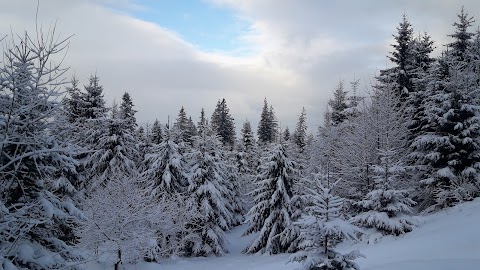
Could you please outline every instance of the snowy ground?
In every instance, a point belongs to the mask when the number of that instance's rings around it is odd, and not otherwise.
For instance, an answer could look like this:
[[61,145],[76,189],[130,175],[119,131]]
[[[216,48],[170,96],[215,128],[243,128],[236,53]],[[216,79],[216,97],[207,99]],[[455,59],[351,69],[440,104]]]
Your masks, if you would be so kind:
[[[480,269],[480,199],[428,216],[419,217],[419,227],[414,231],[399,237],[386,237],[381,239],[375,244],[358,244],[353,247],[345,247],[349,250],[358,249],[367,257],[356,260],[363,270],[453,270],[457,269],[468,270],[475,270]],[[250,243],[252,237],[241,237],[245,227],[239,227],[228,233],[230,254],[220,257],[181,259],[160,264],[142,263],[126,268],[133,270],[223,270],[261,270],[279,270],[296,269],[299,265],[295,263],[287,263],[291,254],[284,254],[272,256],[260,255],[243,255],[240,251]],[[105,269],[106,265],[90,265],[87,269]]]

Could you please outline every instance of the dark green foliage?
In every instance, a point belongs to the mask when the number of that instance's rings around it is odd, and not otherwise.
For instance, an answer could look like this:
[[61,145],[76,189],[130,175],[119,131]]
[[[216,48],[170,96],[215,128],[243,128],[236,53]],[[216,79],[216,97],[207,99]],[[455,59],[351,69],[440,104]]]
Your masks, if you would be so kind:
[[218,135],[219,135],[223,145],[228,145],[232,146],[235,141],[235,126],[233,117],[230,114],[225,99],[219,100],[216,107],[211,119],[211,123],[213,131]]

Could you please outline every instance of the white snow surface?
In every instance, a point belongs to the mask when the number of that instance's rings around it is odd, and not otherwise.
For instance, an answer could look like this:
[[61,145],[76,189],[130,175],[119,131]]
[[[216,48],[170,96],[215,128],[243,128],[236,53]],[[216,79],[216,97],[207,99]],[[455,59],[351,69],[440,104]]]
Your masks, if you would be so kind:
[[[457,269],[468,270],[475,270],[480,269],[480,197],[472,202],[468,202],[446,210],[426,216],[416,217],[419,221],[419,226],[409,233],[397,237],[389,236],[377,239],[376,243],[367,244],[363,243],[352,244],[344,243],[337,249],[342,252],[346,252],[357,249],[367,257],[356,260],[362,270],[453,270]],[[163,262],[159,264],[142,262],[135,265],[123,266],[129,270],[245,270],[292,270],[298,268],[299,263],[288,263],[291,254],[269,255],[245,255],[240,252],[249,245],[256,235],[241,237],[247,226],[240,226],[227,233],[229,254],[219,257],[176,259]],[[114,269],[109,264],[89,264],[86,269]]]

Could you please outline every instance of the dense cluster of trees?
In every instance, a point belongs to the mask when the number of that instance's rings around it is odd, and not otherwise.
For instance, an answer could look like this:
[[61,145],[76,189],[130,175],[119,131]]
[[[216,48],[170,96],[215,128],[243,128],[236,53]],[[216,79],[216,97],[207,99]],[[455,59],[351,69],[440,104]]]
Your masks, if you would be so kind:
[[265,98],[256,135],[248,121],[244,122],[239,136],[225,99],[219,100],[210,120],[202,109],[197,125],[182,106],[172,126],[155,120],[154,125],[137,126],[133,101],[129,93],[123,95],[120,103],[107,108],[99,76],[93,74],[82,88],[77,78],[64,82],[65,69],[51,61],[69,42],[53,38],[55,33],[35,39],[27,35],[13,38],[6,43],[0,76],[0,269],[42,269],[75,268],[86,258],[75,247],[88,248],[93,254],[114,253],[116,270],[122,262],[131,262],[141,259],[157,262],[172,256],[206,256],[227,254],[225,232],[244,222],[248,224],[245,234],[257,235],[244,253],[269,253],[297,252],[291,260],[303,262],[304,269],[358,269],[353,259],[363,255],[356,251],[346,254],[336,252],[334,246],[344,240],[358,240],[367,228],[389,235],[399,235],[414,230],[415,221],[411,214],[417,211],[436,211],[480,196],[480,32],[469,32],[474,20],[462,9],[454,26],[453,39],[439,57],[433,59],[434,44],[427,33],[416,36],[406,16],[400,21],[389,58],[394,65],[380,72],[367,95],[358,95],[359,80],[352,81],[350,95],[343,81],[335,89],[316,137],[307,133],[305,107],[301,112],[293,133],[287,128],[281,131],[273,108]]

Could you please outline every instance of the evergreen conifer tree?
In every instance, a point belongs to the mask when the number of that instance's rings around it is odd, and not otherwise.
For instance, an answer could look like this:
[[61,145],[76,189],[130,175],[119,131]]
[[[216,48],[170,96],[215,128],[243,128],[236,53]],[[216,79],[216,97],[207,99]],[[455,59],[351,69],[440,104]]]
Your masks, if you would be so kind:
[[80,117],[83,119],[96,119],[106,117],[107,112],[108,110],[105,105],[105,101],[103,95],[103,86],[100,85],[100,78],[96,75],[91,75],[89,79],[89,85],[84,86],[85,92],[82,98],[82,103],[80,107],[81,112]]
[[85,165],[87,178],[88,182],[86,183],[85,190],[87,193],[100,185],[104,185],[114,174],[136,176],[138,173],[136,163],[139,153],[136,143],[135,134],[132,134],[129,129],[123,128],[126,124],[124,119],[100,118],[91,121],[95,124],[96,128],[88,131],[86,140],[94,150],[85,159]]
[[152,197],[157,198],[169,194],[175,194],[185,192],[188,184],[187,175],[187,166],[181,146],[176,143],[171,133],[171,130],[166,130],[165,140],[160,143],[153,146],[149,154],[145,155],[144,167],[146,168],[142,175],[147,183],[148,187],[148,191]]
[[65,109],[67,113],[67,117],[69,122],[72,123],[76,122],[77,118],[80,117],[81,113],[82,97],[82,93],[79,87],[79,80],[74,76],[73,76],[70,81],[70,85],[66,87],[66,89],[68,96],[64,98],[63,105],[64,103],[64,109]]
[[479,184],[475,177],[480,167],[479,160],[480,154],[478,141],[480,130],[478,97],[476,93],[475,81],[466,70],[462,62],[453,61],[453,64],[448,61],[449,57],[447,55],[445,60],[439,62],[432,70],[432,80],[428,87],[427,92],[424,133],[416,137],[412,145],[414,150],[412,154],[422,170],[420,175],[421,183],[424,187],[423,191],[424,207],[431,205],[434,208],[451,206],[465,200],[470,200],[479,195]]
[[334,249],[335,244],[344,239],[351,241],[358,240],[357,235],[362,233],[361,229],[351,224],[342,217],[342,207],[344,200],[336,195],[332,194],[332,187],[324,187],[319,180],[315,181],[311,190],[312,205],[306,208],[308,215],[299,222],[302,234],[302,241],[300,245],[301,250],[292,256],[291,261],[303,262],[301,269],[307,270],[316,269],[336,270],[343,269],[361,269],[353,260],[359,257],[366,257],[356,250],[346,254],[342,254]]
[[294,141],[297,147],[300,154],[304,153],[307,145],[307,138],[306,113],[305,108],[303,108],[298,120],[294,134]]
[[276,138],[278,131],[278,125],[276,117],[272,106],[268,107],[267,99],[265,98],[260,120],[257,131],[258,141],[262,144],[266,144],[274,142]]
[[68,40],[57,39],[54,31],[47,34],[37,32],[38,41],[26,32],[23,36],[14,34],[11,39],[12,44],[6,44],[0,69],[0,249],[0,267],[4,269],[52,269],[77,268],[73,263],[83,257],[72,247],[76,238],[72,233],[76,224],[83,216],[82,212],[76,208],[68,194],[59,192],[55,183],[63,170],[75,173],[76,162],[72,155],[71,144],[62,141],[62,136],[52,133],[56,128],[55,120],[62,109],[58,101],[65,71],[60,65],[53,64],[50,59],[63,52],[68,44]]
[[284,142],[288,142],[290,141],[290,137],[291,137],[290,131],[288,127],[286,127],[283,133],[283,140]]
[[413,33],[413,29],[405,14],[403,14],[402,19],[397,28],[397,35],[394,35],[395,43],[391,45],[394,49],[391,53],[389,60],[397,66],[382,72],[381,76],[386,76],[391,78],[389,80],[393,82],[394,92],[400,98],[399,102],[404,102],[408,97],[409,93],[413,91],[412,76],[412,64],[413,58],[412,51]]
[[[422,128],[426,125],[424,117],[425,117],[425,107],[423,102],[426,98],[426,93],[428,81],[428,73],[435,60],[430,55],[434,49],[433,42],[428,34],[424,33],[423,35],[419,35],[412,43],[412,52],[414,60],[412,74],[413,91],[410,92],[406,105],[405,114],[408,129],[407,140],[407,144],[410,148],[414,138],[423,133]],[[410,160],[409,163],[413,164],[415,162]]]
[[412,212],[412,206],[416,204],[412,199],[407,196],[410,190],[402,189],[398,189],[399,184],[399,176],[405,172],[405,167],[399,159],[397,152],[391,149],[388,149],[380,152],[381,159],[380,164],[376,165],[372,168],[376,175],[374,178],[375,184],[375,189],[369,192],[362,201],[354,203],[365,211],[351,219],[351,222],[368,227],[372,227],[376,228],[385,234],[389,234],[398,235],[412,231],[416,223],[414,219],[410,216]]
[[468,14],[465,10],[463,6],[460,12],[457,16],[459,20],[458,22],[454,22],[453,25],[455,28],[455,33],[447,35],[455,40],[447,45],[449,49],[448,51],[449,55],[453,56],[457,61],[465,61],[465,55],[468,49],[472,42],[472,38],[474,37],[474,33],[468,31],[468,28],[472,26],[475,21],[473,17]]
[[260,166],[260,172],[257,177],[257,188],[252,192],[255,197],[254,205],[247,214],[248,228],[244,234],[246,235],[258,232],[260,233],[249,247],[243,251],[246,253],[265,253],[274,254],[286,252],[294,252],[297,248],[298,229],[293,223],[298,217],[298,212],[294,205],[298,199],[293,193],[293,181],[292,176],[295,170],[295,163],[288,157],[284,146],[280,144],[273,148],[268,156],[264,157]]
[[347,119],[347,114],[346,110],[348,109],[347,98],[347,91],[344,90],[344,86],[343,81],[340,81],[338,85],[334,91],[334,98],[329,100],[328,104],[331,109],[329,113],[329,117],[330,123],[325,122],[326,125],[330,125],[337,126],[343,122]]
[[125,92],[122,97],[122,101],[120,105],[119,112],[119,117],[124,120],[125,124],[125,128],[129,128],[131,132],[134,132],[137,126],[135,115],[137,111],[132,108],[134,107],[130,94],[127,92]]
[[198,128],[198,135],[201,136],[205,133],[208,128],[208,120],[206,118],[204,109],[202,108],[199,121],[197,124]]
[[188,200],[187,205],[197,213],[188,223],[187,228],[192,230],[192,234],[184,240],[184,251],[187,256],[198,256],[221,255],[227,253],[226,244],[225,231],[229,229],[233,219],[233,208],[229,201],[229,197],[227,169],[221,151],[221,143],[218,137],[210,130],[206,130],[202,135],[195,138],[193,147],[188,159],[192,164],[188,188]]
[[176,121],[173,126],[176,138],[179,142],[184,142],[190,144],[193,142],[192,133],[191,121],[190,120],[187,116],[186,112],[183,106],[182,106],[180,110],[177,118]]
[[151,135],[151,142],[154,144],[160,144],[163,140],[163,128],[157,118],[152,126]]
[[211,123],[213,131],[218,135],[219,135],[223,144],[232,146],[235,141],[235,126],[233,117],[230,114],[225,99],[219,100],[211,118]]

